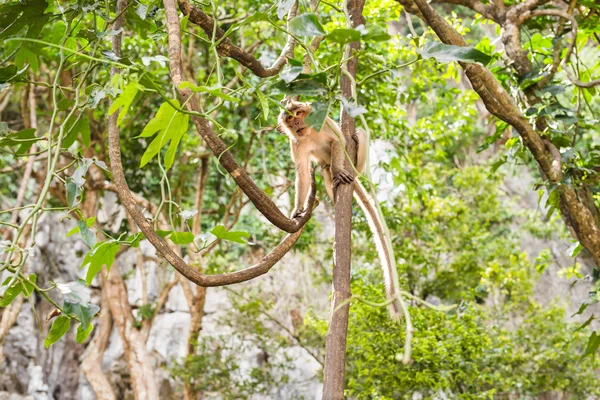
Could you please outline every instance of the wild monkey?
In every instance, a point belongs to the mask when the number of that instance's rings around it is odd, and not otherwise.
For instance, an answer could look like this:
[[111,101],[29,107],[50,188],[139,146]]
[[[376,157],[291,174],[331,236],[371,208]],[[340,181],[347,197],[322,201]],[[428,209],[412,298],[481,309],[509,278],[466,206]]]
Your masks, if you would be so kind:
[[[311,162],[314,161],[321,165],[326,188],[330,198],[334,201],[334,188],[341,183],[349,183],[353,181],[353,174],[345,170],[344,165],[346,155],[345,150],[346,141],[343,135],[337,135],[340,131],[338,124],[327,116],[321,132],[309,127],[305,120],[312,110],[309,103],[287,100],[285,108],[279,115],[277,130],[290,138],[291,153],[296,169],[295,192],[295,208],[291,217],[298,217],[306,213],[308,197],[311,185]],[[358,179],[355,183],[354,195],[366,216],[376,247],[383,270],[387,296],[390,303],[390,311],[393,319],[398,319],[401,311],[401,306],[397,298],[398,294],[396,289],[397,273],[393,260],[393,253],[382,223],[376,210],[371,197]],[[364,131],[358,130],[356,135],[353,139],[357,142],[357,159],[356,170],[362,173],[366,162],[366,136]]]

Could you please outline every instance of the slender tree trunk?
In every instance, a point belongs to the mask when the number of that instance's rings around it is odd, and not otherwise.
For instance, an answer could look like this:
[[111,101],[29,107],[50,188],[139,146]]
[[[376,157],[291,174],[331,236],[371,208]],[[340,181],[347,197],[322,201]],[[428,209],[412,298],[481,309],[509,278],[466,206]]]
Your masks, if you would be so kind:
[[95,393],[97,400],[115,400],[116,396],[110,383],[106,376],[102,370],[102,359],[109,340],[112,326],[111,316],[109,312],[109,307],[106,289],[103,289],[101,300],[101,310],[103,310],[103,315],[99,322],[95,336],[87,348],[81,365],[81,369],[87,380]]
[[[330,400],[344,399],[346,346],[348,322],[349,304],[341,305],[351,297],[350,285],[351,257],[352,210],[354,183],[346,185],[340,185],[335,192],[335,236],[332,307],[329,327],[326,339],[326,351],[324,371],[324,378],[323,399]],[[345,109],[342,109],[341,128],[346,140],[346,150],[354,163],[356,159],[356,144],[353,139],[356,129],[355,119],[349,116]],[[364,23],[362,12],[364,5],[364,0],[345,0],[344,7],[348,26],[353,28]],[[347,99],[352,98],[352,80],[343,73],[340,79],[341,94]],[[355,78],[358,63],[356,58],[352,58],[346,63],[347,72]],[[353,42],[346,46],[344,59],[350,57],[360,46],[360,42]],[[350,163],[346,159],[346,170],[353,171]]]
[[147,350],[145,339],[141,332],[134,325],[134,321],[132,311],[128,301],[127,290],[118,267],[118,261],[111,269],[107,279],[105,270],[101,273],[103,278],[103,288],[106,292],[111,313],[123,344],[124,352],[127,362],[129,371],[131,376],[132,388],[136,400],[158,400],[158,389],[150,355]]

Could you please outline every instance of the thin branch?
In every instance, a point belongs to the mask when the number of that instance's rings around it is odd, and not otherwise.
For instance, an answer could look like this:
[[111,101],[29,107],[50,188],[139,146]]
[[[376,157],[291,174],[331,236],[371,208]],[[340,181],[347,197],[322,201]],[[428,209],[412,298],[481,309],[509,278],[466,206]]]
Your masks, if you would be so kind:
[[[280,55],[275,61],[272,66],[265,68],[252,54],[233,44],[229,37],[223,37],[227,34],[220,27],[216,26],[215,22],[212,17],[206,14],[199,8],[195,7],[187,0],[178,0],[179,9],[188,17],[189,21],[201,27],[209,37],[214,37],[217,44],[216,47],[219,54],[226,57],[233,58],[252,71],[256,75],[263,78],[273,76],[280,72],[283,67],[287,62],[287,58],[293,58],[295,48],[298,42],[292,35],[288,35],[288,39]],[[288,13],[288,32],[290,21],[296,16],[298,5],[296,1]]]
[[[215,133],[207,120],[198,116],[200,107],[197,99],[189,89],[179,89],[183,79],[181,59],[181,48],[180,27],[178,13],[173,1],[164,1],[167,20],[169,63],[173,84],[179,91],[182,101],[193,114],[191,118],[199,133],[225,170],[232,176],[238,186],[250,199],[255,206],[272,224],[289,233],[296,232],[303,227],[310,217],[310,213],[296,219],[291,219],[285,216],[276,205],[253,181],[246,172],[237,162],[228,150],[228,146]],[[313,210],[314,203],[310,203],[308,209]],[[314,201],[314,193],[311,197]]]
[[[191,281],[200,286],[221,286],[246,281],[264,274],[284,256],[292,247],[302,233],[302,229],[285,237],[281,243],[277,246],[257,264],[239,271],[216,275],[205,275],[198,270],[190,266],[177,255],[170,247],[165,240],[158,235],[138,207],[125,179],[121,158],[119,131],[117,124],[117,113],[113,113],[109,118],[108,134],[109,138],[109,152],[114,183],[120,200],[151,244],[156,248],[157,252],[161,255],[179,272]],[[167,26],[169,34],[169,53],[174,56],[177,66],[175,70],[179,80],[174,80],[177,86],[181,81],[181,47],[179,37],[179,21],[174,0],[164,0],[167,17]],[[119,57],[121,52],[121,33],[113,36],[112,42],[113,52]],[[311,193],[312,199],[314,205],[314,194],[316,189],[313,176],[313,185]],[[112,76],[118,73],[118,68],[114,65],[111,71]],[[174,34],[178,38],[173,40]],[[208,123],[203,120],[208,128]]]

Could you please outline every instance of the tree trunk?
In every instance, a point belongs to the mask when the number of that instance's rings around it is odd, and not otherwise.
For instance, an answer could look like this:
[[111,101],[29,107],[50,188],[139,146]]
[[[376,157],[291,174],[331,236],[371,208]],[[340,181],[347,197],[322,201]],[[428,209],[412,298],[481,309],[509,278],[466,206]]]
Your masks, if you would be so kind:
[[135,399],[140,400],[158,400],[158,389],[154,373],[154,369],[150,355],[147,350],[145,340],[141,332],[135,328],[132,311],[128,301],[127,290],[119,270],[117,261],[111,269],[107,279],[104,269],[101,273],[103,280],[102,285],[107,297],[111,313],[115,324],[119,332],[128,366],[131,377],[132,387]]
[[112,326],[111,316],[109,312],[109,307],[106,289],[102,290],[101,304],[102,316],[97,327],[96,334],[86,350],[81,366],[82,371],[95,393],[97,400],[115,400],[116,396],[108,379],[102,370],[102,359],[109,340]]
[[[332,400],[344,399],[346,346],[348,322],[349,304],[342,305],[350,299],[351,245],[352,221],[352,202],[354,187],[354,183],[339,185],[335,191],[335,233],[334,256],[333,287],[332,305],[330,322],[326,339],[326,353],[325,357],[323,399]],[[346,140],[346,149],[353,162],[356,163],[356,144],[353,139],[356,129],[355,119],[349,116],[345,109],[342,109],[341,128]],[[364,5],[364,0],[345,0],[344,7],[348,26],[352,28],[365,23],[362,13]],[[343,73],[340,79],[341,92],[345,99],[352,98],[352,91],[353,81]],[[346,64],[348,73],[355,78],[358,63],[356,58],[352,58]],[[360,46],[360,42],[353,42],[346,46],[344,59],[350,57]],[[349,172],[354,170],[347,159],[345,167]]]

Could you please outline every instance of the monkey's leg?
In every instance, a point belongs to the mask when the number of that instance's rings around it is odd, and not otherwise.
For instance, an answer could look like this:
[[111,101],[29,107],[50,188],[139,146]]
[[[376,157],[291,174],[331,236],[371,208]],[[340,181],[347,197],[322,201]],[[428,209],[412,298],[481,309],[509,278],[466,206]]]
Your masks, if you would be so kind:
[[359,128],[356,132],[356,138],[354,138],[357,142],[356,141],[357,149],[357,162],[356,169],[361,173],[364,169],[365,165],[367,156],[366,151],[367,153],[367,145],[366,140],[367,140],[365,131]]
[[306,157],[295,157],[296,167],[295,196],[294,210],[292,214],[292,218],[301,217],[307,210],[308,196],[311,184],[310,160]]
[[324,182],[326,190],[333,204],[335,202],[333,194],[333,181],[331,172],[330,167],[329,165],[324,165],[322,166]]
[[332,143],[331,152],[331,172],[333,179],[333,188],[337,187],[339,184],[343,183],[347,184],[352,182],[354,178],[352,171],[347,171],[344,166],[346,157],[343,146],[340,142],[336,140]]

